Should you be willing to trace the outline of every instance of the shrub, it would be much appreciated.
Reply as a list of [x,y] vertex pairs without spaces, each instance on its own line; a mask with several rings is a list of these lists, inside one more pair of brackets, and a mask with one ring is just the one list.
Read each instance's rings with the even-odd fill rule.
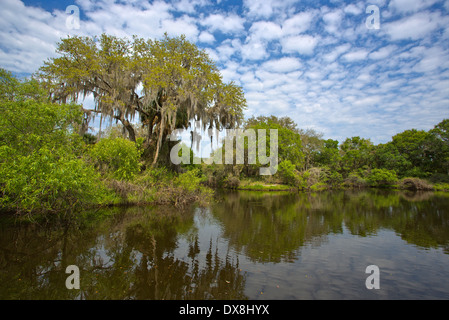
[[208,165],[202,162],[201,169],[203,175],[203,179],[202,179],[204,184],[210,187],[222,187],[227,176],[227,171],[225,166],[223,165]]
[[235,189],[239,187],[240,183],[240,179],[236,176],[228,176],[223,182],[224,186],[227,188],[231,189]]
[[107,190],[100,184],[99,175],[95,169],[84,161],[64,152],[43,147],[27,156],[14,154],[12,149],[5,147],[0,147],[1,156],[4,161],[0,162],[0,183],[3,195],[0,201],[3,207],[23,213],[46,212],[59,212],[67,210],[77,210],[83,206],[102,203],[107,195]]
[[367,178],[367,182],[372,186],[381,186],[392,185],[396,183],[398,179],[396,172],[394,170],[380,169],[372,169],[370,173],[368,174]]
[[335,171],[329,174],[328,174],[326,182],[331,186],[334,187],[341,185],[342,181],[343,183],[343,178],[341,174],[339,172]]
[[436,173],[429,177],[429,181],[436,184],[441,183],[445,184],[449,183],[449,176],[448,174]]
[[199,169],[195,169],[179,174],[174,180],[174,185],[180,187],[186,191],[188,192],[192,192],[199,189],[201,180],[200,171]]
[[348,177],[344,180],[343,185],[343,186],[350,187],[359,188],[366,187],[367,185],[367,183],[365,179],[361,177],[358,173],[353,172],[351,173],[350,173]]
[[115,179],[122,180],[130,180],[140,171],[140,165],[139,161],[141,153],[136,144],[129,140],[122,138],[116,138],[110,139],[101,139],[98,143],[97,142],[90,152],[91,157],[93,160],[95,165],[102,173],[109,174]]
[[426,181],[422,179],[416,178],[403,178],[400,182],[400,186],[402,189],[415,190],[433,190],[433,187]]
[[278,166],[278,171],[283,183],[294,186],[297,185],[298,181],[298,177],[296,172],[295,165],[292,164],[290,160],[283,160]]
[[434,190],[439,191],[449,191],[449,183],[438,183],[433,186],[433,188]]

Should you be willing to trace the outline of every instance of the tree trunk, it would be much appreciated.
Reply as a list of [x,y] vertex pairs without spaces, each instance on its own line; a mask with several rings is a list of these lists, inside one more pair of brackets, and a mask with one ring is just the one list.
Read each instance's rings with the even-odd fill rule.
[[129,135],[129,140],[133,141],[131,142],[136,142],[135,130],[134,129],[129,121],[125,119],[126,120],[121,120],[122,123],[127,130]]
[[165,128],[165,124],[164,117],[162,117],[161,120],[159,128],[159,134],[156,147],[155,154],[152,165],[153,168],[156,164],[158,159],[162,140],[163,132]]

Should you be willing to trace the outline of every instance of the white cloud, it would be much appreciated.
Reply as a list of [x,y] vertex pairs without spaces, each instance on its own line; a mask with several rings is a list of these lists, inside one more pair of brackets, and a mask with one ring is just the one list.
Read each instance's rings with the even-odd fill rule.
[[391,0],[389,4],[389,8],[401,13],[417,12],[421,10],[425,9],[433,5],[438,2],[440,2],[440,0]]
[[347,52],[351,47],[351,45],[346,43],[346,44],[339,45],[338,47],[333,47],[331,51],[323,56],[323,59],[327,62],[329,63],[335,61],[339,56],[345,52]]
[[301,12],[285,20],[282,24],[282,31],[284,35],[297,35],[306,31],[311,27],[311,24],[316,13],[311,11]]
[[178,11],[193,14],[197,11],[197,7],[201,7],[206,5],[210,3],[206,0],[180,0],[174,3],[174,8]]
[[268,58],[269,54],[266,50],[266,48],[265,44],[259,41],[251,41],[249,42],[244,44],[241,48],[241,55],[243,60],[261,60],[267,58]]
[[363,11],[360,7],[360,6],[353,4],[349,4],[343,9],[345,13],[354,15],[358,15],[362,13]]
[[383,47],[376,51],[372,52],[369,54],[369,58],[372,59],[377,60],[384,59],[391,55],[391,53],[395,51],[397,48],[397,47],[393,45],[389,45],[384,47]]
[[203,24],[202,25],[207,27],[210,32],[214,32],[219,31],[226,34],[237,34],[245,30],[244,25],[244,19],[239,16],[235,14],[230,14],[226,15],[220,14],[211,14],[199,23]]
[[392,40],[400,40],[409,39],[414,40],[421,39],[429,35],[430,33],[438,28],[441,22],[441,17],[439,14],[427,12],[420,12],[408,17],[392,22],[383,25],[382,28],[385,28],[386,32]]
[[250,29],[249,30],[250,36],[249,36],[252,40],[257,41],[261,41],[266,40],[268,41],[280,38],[282,35],[282,30],[280,26],[270,21],[260,21],[253,23]]
[[249,108],[245,115],[257,114],[282,116],[289,115],[302,127],[307,126],[323,129],[327,137],[342,140],[353,135],[366,135],[376,142],[389,138],[393,134],[414,126],[429,126],[440,122],[442,115],[447,114],[449,67],[449,49],[446,42],[449,37],[449,0],[440,1],[446,8],[430,7],[437,0],[390,0],[372,0],[368,3],[380,6],[382,19],[381,30],[367,33],[364,23],[366,3],[362,1],[348,3],[332,0],[332,7],[309,6],[305,3],[292,5],[292,1],[264,0],[244,0],[241,7],[229,1],[219,3],[208,0],[195,0],[149,1],[75,0],[86,19],[81,21],[80,30],[68,30],[64,24],[68,14],[57,10],[50,12],[24,5],[20,0],[1,0],[0,23],[0,66],[13,71],[30,73],[35,71],[44,60],[55,55],[56,42],[62,37],[75,34],[91,36],[104,32],[121,36],[137,35],[146,38],[160,38],[166,30],[172,36],[186,34],[188,39],[199,44],[219,66],[225,81],[233,80],[242,85]]
[[281,1],[277,0],[243,0],[243,7],[246,9],[245,12],[248,17],[256,19],[261,18],[267,19],[272,17],[281,18],[285,13],[286,9],[289,9],[297,0],[285,0]]
[[318,43],[319,39],[310,35],[299,35],[285,38],[281,40],[282,47],[282,51],[286,53],[291,53],[296,52],[305,55],[309,55],[313,54],[314,50]]
[[202,31],[198,38],[200,42],[211,44],[215,42],[215,37],[210,33],[206,31]]
[[428,48],[424,53],[424,56],[414,68],[413,67],[414,71],[421,72],[429,74],[439,68],[445,69],[449,67],[449,52],[445,51],[438,47]]
[[6,0],[2,2],[2,9],[0,13],[0,65],[7,68],[11,71],[18,72],[34,72],[42,65],[43,61],[55,55],[56,43],[60,38],[69,34],[70,32],[66,25],[66,14],[60,11],[54,11],[53,14],[38,8],[24,6],[22,2],[15,0]]
[[370,52],[365,49],[358,49],[347,53],[342,56],[342,59],[349,62],[356,61],[365,60],[369,53]]
[[283,73],[294,71],[295,71],[302,67],[302,66],[301,62],[297,59],[292,57],[283,57],[283,58],[276,60],[272,60],[265,62],[261,67],[265,69],[272,72]]
[[163,20],[161,23],[161,30],[165,31],[170,36],[175,37],[184,34],[187,38],[196,42],[199,32],[198,28],[194,19],[186,15],[179,18],[171,20]]
[[340,26],[344,16],[342,10],[337,10],[325,13],[322,18],[325,23],[325,30],[330,33],[333,34],[338,34],[340,30]]

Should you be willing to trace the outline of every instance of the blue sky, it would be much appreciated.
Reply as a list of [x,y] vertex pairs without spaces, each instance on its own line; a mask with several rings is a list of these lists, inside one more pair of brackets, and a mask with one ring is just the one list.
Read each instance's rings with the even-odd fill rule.
[[[449,117],[449,0],[423,0],[319,1],[231,0],[117,1],[110,0],[36,1],[0,0],[0,66],[21,75],[27,75],[37,70],[44,60],[55,55],[56,42],[62,37],[75,34],[93,36],[104,32],[122,37],[135,35],[148,38],[159,38],[166,32],[173,37],[184,33],[187,38],[206,50],[217,63],[226,81],[234,81],[243,87],[248,104],[246,117],[264,115],[289,116],[302,128],[313,128],[327,137],[341,141],[348,137],[357,136],[369,138],[376,144],[387,142],[397,133],[413,128],[428,130],[445,118]],[[79,29],[70,28],[66,23],[69,15],[64,9],[70,5],[78,6],[80,13]],[[365,11],[370,4],[379,9],[379,29],[367,28],[366,21],[374,13]],[[86,104],[93,103],[87,99]]]

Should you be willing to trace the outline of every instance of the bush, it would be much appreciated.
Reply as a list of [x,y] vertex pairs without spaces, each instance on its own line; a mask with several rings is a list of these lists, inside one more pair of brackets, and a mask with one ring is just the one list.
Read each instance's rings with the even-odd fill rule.
[[113,179],[122,180],[131,180],[140,170],[140,164],[139,162],[141,153],[136,144],[129,140],[122,138],[115,138],[111,139],[103,139],[96,143],[90,152],[91,157],[93,160],[95,165],[102,173],[111,175]]
[[0,154],[4,161],[0,162],[0,183],[3,195],[0,202],[3,207],[21,213],[48,212],[59,212],[69,210],[75,210],[87,205],[102,203],[107,195],[106,189],[101,185],[98,174],[93,167],[88,165],[83,159],[79,159],[70,154],[56,150],[51,150],[45,147],[25,156],[15,154],[11,148],[3,146],[0,150]]
[[428,183],[428,182],[422,179],[416,178],[403,178],[400,182],[400,186],[402,189],[415,190],[433,190],[433,186]]
[[174,185],[178,187],[180,187],[184,190],[188,192],[192,192],[199,189],[201,180],[200,171],[199,169],[195,169],[179,174],[174,180]]
[[348,187],[359,188],[366,187],[368,182],[357,173],[353,172],[351,173],[350,173],[348,177],[344,180],[343,185],[344,186]]
[[431,183],[440,184],[438,183],[447,184],[449,183],[449,176],[448,174],[436,173],[429,177],[429,180]]
[[367,182],[372,186],[385,186],[392,185],[396,183],[398,179],[396,172],[394,170],[380,169],[372,169],[370,173],[368,174],[367,178]]
[[227,176],[227,171],[225,166],[223,165],[210,165],[203,163],[202,162],[201,169],[203,175],[203,179],[204,184],[210,187],[222,187]]
[[334,187],[340,186],[341,185],[343,181],[343,177],[342,176],[339,172],[335,171],[329,174],[328,174],[326,182],[331,186]]
[[22,213],[67,212],[71,212],[90,205],[103,203],[110,195],[100,182],[98,172],[82,158],[82,138],[77,134],[82,118],[82,112],[80,106],[73,104],[56,104],[50,103],[36,81],[19,82],[8,78],[4,72],[0,72],[1,83],[12,84],[12,86],[1,86],[0,105],[0,206],[4,209]]
[[229,176],[223,181],[224,187],[231,189],[236,189],[238,188],[240,184],[240,180],[238,177],[234,176]]
[[317,167],[314,167],[304,172],[300,175],[298,180],[299,188],[306,189],[311,189],[313,186],[313,189],[320,188],[324,187],[324,183],[327,179],[327,173],[325,169]]
[[434,185],[433,188],[436,191],[449,191],[449,183],[438,183]]
[[278,171],[283,183],[294,186],[297,185],[298,181],[298,176],[296,172],[295,165],[292,164],[290,160],[283,160],[278,166]]

